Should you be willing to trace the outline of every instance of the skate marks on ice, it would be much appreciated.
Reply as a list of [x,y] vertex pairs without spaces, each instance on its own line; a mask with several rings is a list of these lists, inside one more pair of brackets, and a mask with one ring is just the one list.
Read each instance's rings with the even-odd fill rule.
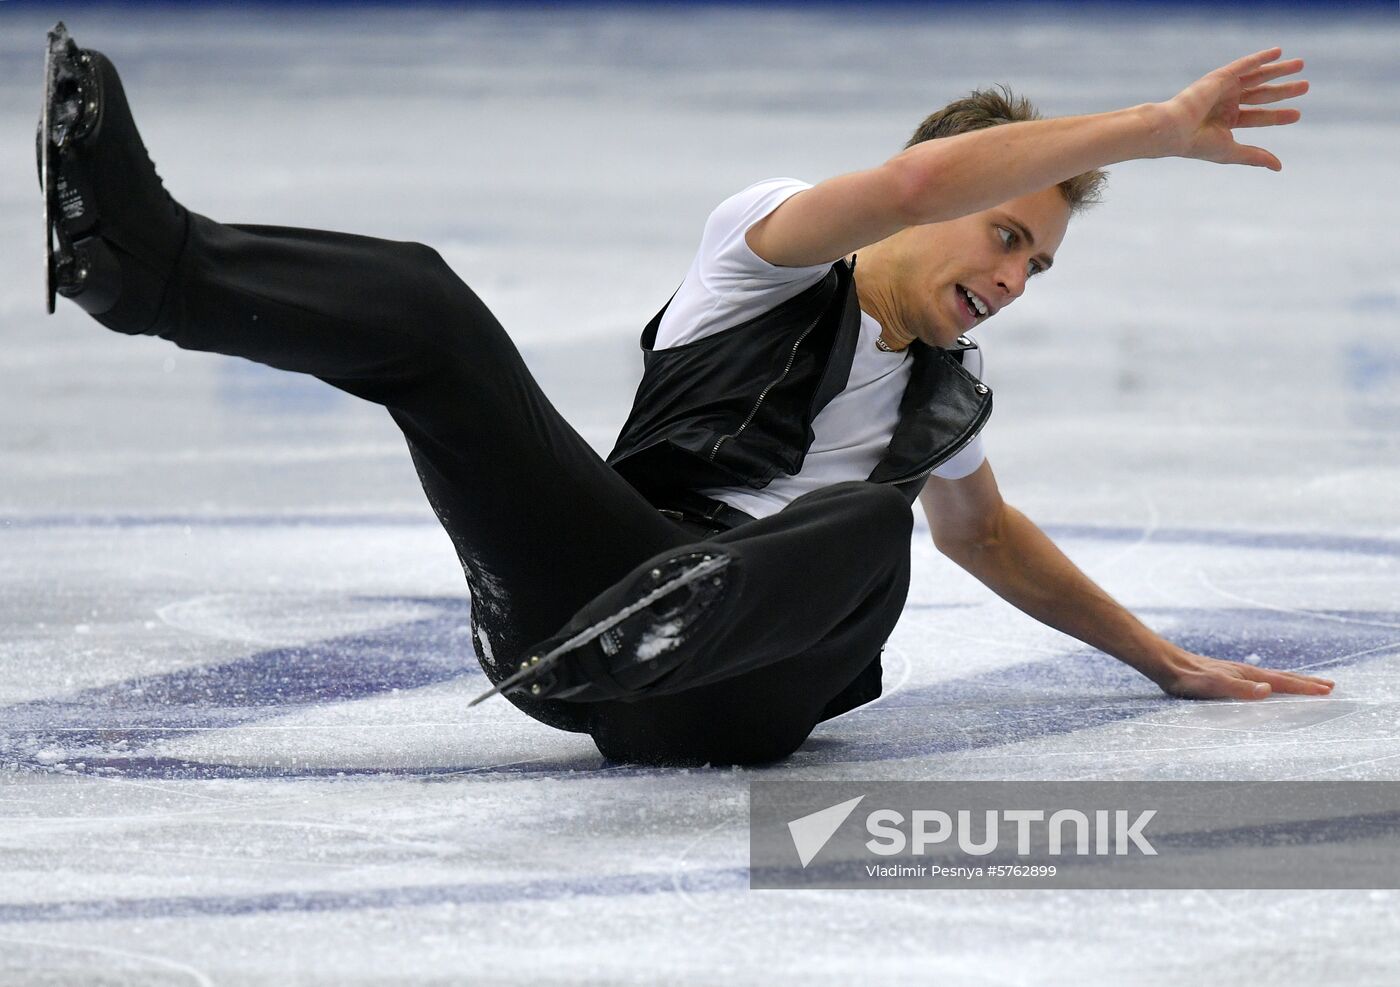
[[604,898],[672,894],[680,891],[689,894],[747,889],[749,882],[748,866],[693,870],[682,872],[626,873],[554,879],[379,887],[349,891],[296,891],[241,895],[200,895],[141,898],[113,898],[10,905],[0,904],[0,924],[40,924],[102,920],[167,919],[208,916],[230,917],[293,912],[316,913],[446,905],[539,902],[583,897]]
[[1393,725],[1400,700],[1400,626],[1394,572],[1400,546],[1392,539],[1323,534],[1153,528],[1148,539],[1140,528],[1058,524],[1049,531],[1075,554],[1100,552],[1099,565],[1124,561],[1113,544],[1132,544],[1133,570],[1116,574],[1145,603],[1134,601],[1133,610],[1175,643],[1200,654],[1279,669],[1331,675],[1339,681],[1338,693],[1326,698],[1278,694],[1263,702],[1184,702],[1167,697],[1134,671],[1090,649],[1056,650],[1039,638],[998,637],[998,621],[985,612],[971,625],[920,614],[924,606],[913,601],[893,642],[921,649],[923,663],[935,667],[995,653],[1037,656],[1036,660],[896,692],[835,722],[796,756],[795,764],[829,766],[903,758],[948,777],[1329,777],[1389,776],[1400,770]]
[[[174,972],[180,976],[180,982],[192,982],[201,987],[214,987],[215,981],[200,969],[164,956],[107,946],[20,937],[6,934],[0,936],[0,944],[30,948],[48,954],[79,954],[72,970],[62,966],[55,968],[50,957],[46,956],[46,972],[52,974],[58,971],[72,974],[72,983],[86,980],[94,974],[89,966],[81,964],[81,958],[87,956],[99,956],[105,975],[130,973],[141,977],[143,983],[151,983],[152,969]],[[128,965],[136,969],[129,971],[125,969]]]
[[[0,709],[0,761],[32,770],[58,770],[132,779],[286,778],[378,774],[431,778],[469,772],[582,776],[599,769],[629,774],[651,771],[606,765],[595,753],[566,747],[554,756],[478,760],[484,723],[465,711],[464,697],[481,680],[470,638],[470,604],[464,598],[316,594],[298,599],[262,594],[216,594],[161,608],[166,623],[197,634],[272,645],[235,660],[120,681]],[[911,603],[905,621],[932,614],[933,645],[920,655],[894,640],[887,652],[886,694],[876,703],[823,726],[791,763],[798,766],[957,757],[1026,745],[1029,771],[1047,742],[1134,720],[1143,726],[1117,735],[1118,754],[1142,758],[1169,748],[1143,741],[1144,735],[1177,734],[1223,753],[1252,738],[1266,750],[1288,733],[1352,718],[1372,736],[1384,735],[1389,700],[1278,697],[1265,703],[1186,704],[1168,698],[1128,668],[1087,649],[1060,652],[984,640],[981,650],[1038,655],[1008,666],[919,685],[920,666],[938,669],[937,634],[960,636],[956,605]],[[1144,607],[1139,610],[1190,651],[1285,669],[1321,671],[1381,660],[1400,651],[1400,614],[1388,610],[1290,609],[1218,589],[1227,607]],[[1389,559],[1395,550],[1389,541],[1203,532],[1195,541],[1258,546]],[[307,757],[303,746],[378,730],[400,734],[399,756],[363,764],[326,755]],[[391,696],[400,698],[395,716],[343,715],[352,703]],[[416,751],[409,749],[418,730],[463,732],[445,748],[439,735]],[[359,624],[351,633],[316,640],[322,628]],[[1065,751],[1087,757],[1082,738],[1065,742]],[[1321,748],[1350,742],[1344,734],[1309,744]],[[1170,539],[1190,544],[1192,532],[1175,532]],[[243,755],[234,764],[219,755],[232,749]]]
[[[1021,747],[1023,762],[1002,768],[999,776],[1038,776],[1046,770],[1043,759],[1056,753],[1088,762],[1097,757],[1100,773],[1110,752],[1128,772],[1142,770],[1171,750],[1218,751],[1238,768],[1249,769],[1238,757],[1241,746],[1258,746],[1263,757],[1301,747],[1318,754],[1313,745],[1341,747],[1389,735],[1397,700],[1277,696],[1266,701],[1189,703],[1167,697],[1137,673],[1099,653],[1085,649],[928,686],[907,688],[835,723],[830,736],[814,738],[794,759],[803,766],[942,757],[943,769],[968,766],[963,757],[983,750],[999,762]],[[1400,612],[1348,611],[1314,615],[1289,615],[1238,609],[1141,608],[1137,611],[1150,621],[1171,623],[1171,638],[1188,650],[1228,660],[1255,663],[1266,653],[1268,667],[1324,674],[1370,661],[1384,669],[1384,659],[1400,654]],[[1346,731],[1329,739],[1286,739],[1285,735],[1339,721],[1355,717],[1358,734]],[[1103,742],[1113,749],[1086,744],[1088,735],[1117,723],[1125,728]],[[1176,730],[1181,737],[1164,741],[1162,730]],[[1176,747],[1177,738],[1195,743]]]
[[[305,640],[264,649],[231,661],[127,679],[67,695],[16,704],[0,710],[0,761],[131,777],[197,778],[282,775],[277,765],[243,766],[209,764],[151,753],[191,734],[252,728],[308,711],[482,675],[470,639],[470,605],[466,599],[351,597],[333,602],[349,623],[387,609],[424,615],[321,640]],[[193,633],[238,640],[305,637],[311,628],[325,625],[325,614],[302,610],[308,601],[220,594],[161,609],[169,624]],[[303,768],[301,774],[343,773],[342,769],[321,771]],[[296,731],[295,724],[277,724],[277,731]],[[374,729],[360,722],[349,729]]]
[[[107,895],[68,894],[0,906],[0,922],[15,927],[188,918],[347,913],[389,909],[669,897],[702,911],[748,887],[748,872],[725,852],[743,829],[741,805],[702,821],[667,870],[633,863],[611,873],[564,873],[549,879],[495,874],[420,884],[392,869],[352,888],[335,887],[339,857],[297,859],[294,849],[320,830],[349,839],[359,853],[432,858],[431,833],[346,825],[330,807],[320,820],[301,818],[308,797],[332,798],[341,786],[308,791],[306,784],[330,775],[359,776],[356,786],[419,779],[451,799],[469,792],[500,810],[501,785],[515,778],[591,793],[610,778],[672,777],[677,773],[607,766],[596,755],[579,757],[587,738],[563,737],[574,745],[512,764],[449,763],[440,740],[375,766],[293,763],[292,756],[322,733],[404,730],[423,724],[354,715],[340,723],[317,719],[401,692],[410,722],[433,700],[435,734],[450,726],[479,679],[470,651],[468,602],[458,597],[318,593],[292,597],[253,593],[204,595],[160,610],[166,622],[197,634],[262,645],[245,658],[115,683],[0,710],[0,757],[33,778],[126,788],[150,803],[130,819],[139,827],[232,826],[239,832],[286,832],[276,859],[237,859],[240,871],[255,865],[295,876],[293,886],[217,890],[206,881],[187,895],[129,885]],[[1181,703],[1162,696],[1138,676],[1101,655],[1000,646],[1016,663],[929,683],[940,658],[940,641],[913,649],[907,639],[890,644],[886,695],[879,702],[824,726],[802,752],[775,771],[799,774],[805,769],[972,777],[1325,776],[1384,774],[1400,681],[1385,659],[1400,650],[1400,612],[1335,606],[1337,599],[1364,599],[1353,585],[1318,596],[1306,611],[1270,594],[1277,549],[1317,559],[1302,575],[1338,569],[1358,577],[1395,556],[1393,542],[1370,540],[1201,532],[1194,540],[1179,532],[1171,540],[1188,546],[1230,542],[1204,573],[1223,606],[1145,606],[1144,615],[1192,650],[1285,668],[1344,669],[1366,664],[1367,692],[1335,700],[1281,698],[1261,703]],[[975,606],[913,602],[904,620],[965,631],[980,626]],[[125,817],[67,818],[41,812],[10,817],[38,827],[29,837],[125,825]],[[295,783],[279,796],[247,798],[214,785],[245,779]],[[250,762],[230,763],[217,757],[263,730],[279,763],[261,745]],[[1137,533],[1077,531],[1081,544],[1113,547]],[[357,803],[403,800],[402,789],[355,792]],[[141,839],[136,852],[178,858],[182,846],[153,845]],[[170,750],[203,740],[211,756],[199,760]],[[727,791],[744,775],[702,771]],[[461,751],[479,752],[476,734],[462,734]],[[208,849],[191,849],[207,868],[219,868]],[[1147,571],[1172,563],[1170,555],[1144,559]],[[325,626],[349,627],[351,632],[322,638]],[[107,851],[133,853],[129,836]]]
[[156,614],[163,625],[197,636],[272,648],[307,646],[323,642],[328,628],[335,629],[334,641],[354,640],[357,635],[373,634],[392,627],[405,629],[396,635],[410,641],[418,636],[415,623],[449,617],[466,606],[467,601],[455,597],[426,600],[409,597],[348,596],[330,592],[294,592],[269,590],[265,592],[215,592],[192,597],[158,607]]

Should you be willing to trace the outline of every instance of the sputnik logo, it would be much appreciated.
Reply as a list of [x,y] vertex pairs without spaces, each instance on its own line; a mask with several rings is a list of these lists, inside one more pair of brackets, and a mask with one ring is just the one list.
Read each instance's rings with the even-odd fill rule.
[[791,821],[787,825],[801,864],[804,869],[828,842],[865,796],[862,796],[834,805]]

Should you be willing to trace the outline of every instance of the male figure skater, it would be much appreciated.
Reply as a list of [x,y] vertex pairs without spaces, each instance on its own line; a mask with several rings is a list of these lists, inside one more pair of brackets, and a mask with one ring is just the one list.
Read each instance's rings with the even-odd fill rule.
[[1294,123],[1297,110],[1264,107],[1307,91],[1277,48],[1246,56],[1202,78],[1169,100],[1096,115],[1046,120],[1008,93],[981,92],[932,114],[903,151],[879,166],[812,185],[785,179],[760,182],[722,203],[707,222],[697,256],[680,289],[642,335],[647,368],[617,446],[606,462],[556,413],[489,310],[430,247],[313,230],[221,224],[185,209],[164,190],[140,139],[114,66],[98,52],[79,50],[59,25],[52,36],[41,156],[57,246],[51,274],[59,291],[116,332],[158,335],[188,349],[219,352],[306,374],[385,407],[403,431],[429,501],[458,551],[471,592],[477,652],[488,677],[524,712],[561,729],[587,732],[613,761],[656,764],[745,764],[777,761],[799,748],[815,725],[880,695],[879,652],[900,614],[908,585],[912,501],[922,499],[938,548],[1018,608],[1128,663],[1176,697],[1255,699],[1274,691],[1325,694],[1330,681],[1193,655],[1154,634],[1088,579],[1028,519],[1003,502],[976,436],[992,406],[968,333],[1021,296],[1030,280],[1050,268],[1073,211],[1094,200],[1106,164],[1168,155],[1280,169],[1271,152],[1235,142],[1233,130]]

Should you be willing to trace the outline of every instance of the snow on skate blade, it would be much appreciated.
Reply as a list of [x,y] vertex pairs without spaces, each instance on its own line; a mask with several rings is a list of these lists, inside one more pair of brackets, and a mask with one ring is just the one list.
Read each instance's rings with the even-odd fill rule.
[[[669,596],[726,568],[731,561],[730,557],[705,555],[701,560],[666,580],[617,612],[580,631],[543,655],[533,655],[521,662],[517,671],[471,701],[468,706],[476,706],[492,696],[518,689],[530,690],[533,683],[549,674],[559,661],[566,660],[569,653],[602,637],[609,631],[656,603],[666,601]],[[681,641],[674,636],[661,638],[658,633],[647,640],[654,651],[646,660],[679,646]],[[560,696],[578,692],[580,686],[561,692]],[[673,642],[662,648],[659,643]]]
[[645,662],[677,648],[684,642],[682,633],[685,627],[685,622],[678,620],[671,620],[650,626],[643,633],[635,647],[636,662]]

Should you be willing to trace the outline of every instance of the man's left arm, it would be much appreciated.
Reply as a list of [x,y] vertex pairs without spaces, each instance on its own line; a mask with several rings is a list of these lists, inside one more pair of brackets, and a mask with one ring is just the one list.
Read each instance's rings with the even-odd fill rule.
[[1186,698],[1259,699],[1276,692],[1323,695],[1329,693],[1334,683],[1327,679],[1278,671],[1193,654],[1160,637],[1094,583],[1029,519],[1002,499],[989,463],[985,462],[970,475],[954,481],[931,476],[920,495],[938,549],[1008,602],[1039,621],[1114,656],[1148,677],[1168,694]]

